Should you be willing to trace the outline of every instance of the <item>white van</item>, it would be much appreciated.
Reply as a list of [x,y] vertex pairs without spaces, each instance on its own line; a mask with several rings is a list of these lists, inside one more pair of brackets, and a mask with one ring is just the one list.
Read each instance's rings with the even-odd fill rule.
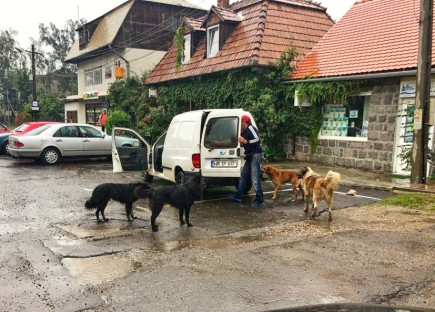
[[151,181],[153,176],[172,181],[178,184],[182,183],[192,175],[201,174],[207,186],[237,186],[244,163],[244,151],[237,139],[241,132],[241,118],[244,114],[249,116],[254,126],[255,122],[251,114],[241,109],[203,109],[179,114],[172,119],[168,129],[155,143],[152,147],[145,139],[132,129],[116,128],[112,129],[112,137],[125,136],[139,139],[141,143],[139,147],[135,146],[117,146],[113,139],[112,150],[113,168],[114,172],[137,170],[144,170],[146,180]]

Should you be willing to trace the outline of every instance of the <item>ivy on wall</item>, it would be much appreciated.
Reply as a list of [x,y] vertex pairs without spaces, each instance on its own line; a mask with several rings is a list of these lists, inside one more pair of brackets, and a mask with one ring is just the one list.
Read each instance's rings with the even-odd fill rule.
[[306,108],[300,107],[300,109],[293,112],[293,118],[301,117],[304,122],[299,125],[295,125],[293,131],[293,136],[306,136],[310,138],[310,152],[315,153],[318,143],[318,135],[322,125],[323,119],[322,108],[324,104],[340,104],[345,103],[348,97],[358,95],[373,88],[373,83],[368,80],[361,80],[357,81],[347,81],[305,82],[292,84],[288,87],[288,91],[289,96],[294,95],[296,90],[298,91],[299,102],[308,97],[312,107]]

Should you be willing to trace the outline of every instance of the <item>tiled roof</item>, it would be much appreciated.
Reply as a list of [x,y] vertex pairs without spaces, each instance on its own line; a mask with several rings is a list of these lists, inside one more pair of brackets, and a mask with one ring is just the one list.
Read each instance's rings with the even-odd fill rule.
[[413,69],[417,67],[419,27],[420,1],[412,0],[364,0],[356,3],[329,31],[303,60],[298,64],[297,68],[289,79],[318,78],[398,71]]
[[178,79],[203,75],[242,67],[258,65],[269,66],[271,61],[276,61],[282,53],[292,45],[301,53],[307,53],[331,27],[334,23],[326,13],[326,9],[309,1],[299,0],[272,0],[266,1],[244,0],[233,4],[226,8],[225,11],[232,10],[234,15],[241,19],[232,33],[227,39],[218,54],[212,58],[205,58],[206,43],[205,34],[188,63],[181,65],[176,71],[176,44],[170,49],[146,80],[147,84],[153,84]]
[[203,24],[203,19],[197,19],[186,17],[184,17],[184,21],[187,26],[191,29],[195,31],[205,31],[205,29],[203,28],[201,28],[202,22]]

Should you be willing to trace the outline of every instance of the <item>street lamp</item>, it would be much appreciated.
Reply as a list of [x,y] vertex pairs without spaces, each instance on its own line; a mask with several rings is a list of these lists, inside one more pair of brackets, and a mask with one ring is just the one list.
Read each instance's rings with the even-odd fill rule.
[[33,122],[34,120],[34,111],[39,111],[39,103],[37,99],[36,86],[36,78],[35,59],[35,48],[33,43],[32,46],[31,44],[32,50],[30,51],[21,49],[16,47],[16,51],[17,50],[22,53],[24,52],[31,53],[32,71],[32,79],[33,95],[33,99],[31,103],[32,119]]

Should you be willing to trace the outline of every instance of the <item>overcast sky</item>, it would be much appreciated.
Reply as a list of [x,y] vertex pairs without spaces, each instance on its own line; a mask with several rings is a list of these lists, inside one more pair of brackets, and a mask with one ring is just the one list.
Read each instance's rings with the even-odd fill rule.
[[[108,11],[125,2],[125,0],[71,0],[67,1],[63,0],[29,0],[25,1],[9,0],[3,0],[1,6],[2,16],[0,19],[0,30],[16,30],[18,34],[15,38],[18,42],[20,47],[25,48],[29,48],[31,44],[30,38],[39,39],[38,25],[41,23],[47,25],[51,22],[55,24],[58,28],[63,29],[68,19],[76,20],[80,17],[90,21],[102,15]],[[338,21],[357,0],[317,0],[318,3],[327,8],[327,12],[334,20]],[[207,10],[214,4],[216,4],[217,0],[187,0]],[[231,3],[235,2],[230,0]]]

